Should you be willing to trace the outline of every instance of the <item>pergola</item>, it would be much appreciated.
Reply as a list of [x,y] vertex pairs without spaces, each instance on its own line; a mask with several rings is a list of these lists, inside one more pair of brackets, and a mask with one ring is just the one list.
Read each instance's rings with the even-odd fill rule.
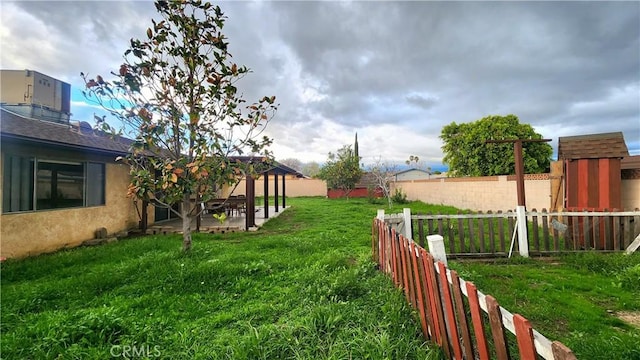
[[[245,162],[263,162],[267,168],[258,174],[263,178],[264,194],[264,218],[269,219],[269,177],[274,176],[274,201],[275,213],[279,212],[280,206],[280,195],[282,198],[282,208],[286,208],[286,175],[294,175],[297,177],[303,177],[304,175],[298,171],[288,166],[281,164],[276,161],[266,163],[264,158],[259,158],[248,156],[237,156],[231,158]],[[246,180],[246,209],[245,230],[255,226],[255,185],[256,179],[252,176],[248,176]],[[279,178],[281,178],[282,188],[282,195],[279,194]]]

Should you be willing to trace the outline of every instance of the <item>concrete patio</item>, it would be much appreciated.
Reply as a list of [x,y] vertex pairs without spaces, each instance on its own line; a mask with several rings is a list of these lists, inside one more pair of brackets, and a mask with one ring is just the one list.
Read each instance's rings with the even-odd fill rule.
[[[228,216],[223,223],[222,223],[211,214],[204,214],[201,216],[200,233],[228,233],[245,231],[246,214],[242,213],[238,214],[236,213],[232,216]],[[147,229],[147,234],[177,234],[182,233],[182,219],[172,219],[170,220],[162,221],[154,224]],[[264,207],[256,207],[255,218],[255,227],[249,228],[249,231],[255,231],[261,227],[267,221],[278,216],[284,211],[290,207],[288,206],[284,208],[280,206],[278,213],[273,205],[268,207],[269,218],[265,219],[264,214]],[[191,221],[191,230],[196,231],[196,218]]]

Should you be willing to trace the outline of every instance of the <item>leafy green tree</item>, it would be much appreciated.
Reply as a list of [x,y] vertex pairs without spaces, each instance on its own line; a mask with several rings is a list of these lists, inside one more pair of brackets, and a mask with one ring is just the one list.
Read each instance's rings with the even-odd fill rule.
[[[513,144],[509,143],[484,143],[487,140],[528,139],[542,139],[541,135],[535,132],[530,125],[520,123],[516,115],[501,116],[497,115],[492,115],[470,123],[457,124],[453,122],[443,128],[440,137],[444,143],[442,147],[444,154],[443,162],[449,166],[449,176],[483,176],[515,174],[515,162]],[[523,147],[523,152],[525,173],[540,173],[549,171],[552,149],[549,144],[542,142],[524,142]]]
[[344,191],[346,197],[353,190],[360,179],[362,175],[362,171],[360,167],[360,157],[356,156],[354,151],[349,144],[340,148],[336,154],[330,152],[328,156],[328,160],[320,170],[319,177],[327,182],[327,186],[332,189],[339,189]]
[[[96,124],[104,130],[117,132],[135,140],[123,161],[130,166],[131,182],[128,193],[132,197],[150,201],[157,206],[167,207],[183,220],[183,251],[192,248],[190,223],[201,211],[194,199],[205,201],[216,196],[216,191],[225,185],[236,185],[242,178],[255,172],[254,164],[235,161],[230,157],[234,155],[262,154],[269,158],[268,147],[272,140],[260,134],[276,110],[275,97],[264,97],[254,104],[247,104],[234,84],[250,70],[231,62],[227,39],[221,31],[226,18],[219,7],[198,0],[188,1],[158,1],[154,4],[161,18],[153,21],[144,39],[131,39],[130,46],[124,53],[124,62],[117,71],[111,73],[114,79],[108,81],[98,74],[94,79],[81,73],[86,85],[85,97],[100,105],[122,123],[116,130],[103,119]],[[172,204],[180,204],[178,212],[172,209]]]
[[300,171],[303,167],[303,163],[298,159],[294,158],[284,158],[286,159],[278,160],[279,163],[287,166],[293,169]]
[[305,175],[309,176],[313,178],[318,177],[318,176],[320,172],[320,166],[317,162],[313,161],[312,162],[306,163],[302,166],[301,172]]

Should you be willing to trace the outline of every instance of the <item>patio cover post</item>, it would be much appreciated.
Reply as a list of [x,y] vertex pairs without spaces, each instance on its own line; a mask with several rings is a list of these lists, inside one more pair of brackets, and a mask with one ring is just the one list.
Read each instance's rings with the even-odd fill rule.
[[255,179],[250,174],[246,179],[246,191],[245,189],[246,199],[247,203],[246,204],[245,230],[247,230],[251,227],[255,227]]
[[278,213],[279,211],[279,199],[278,178],[278,174],[276,171],[274,174],[274,199],[275,212]]
[[285,183],[286,175],[285,173],[282,177],[282,204],[283,210],[286,206],[286,192]]
[[269,218],[269,210],[268,212],[269,206],[268,202],[269,196],[268,177],[269,177],[268,172],[265,172],[264,175],[264,202],[263,200],[264,206],[264,218],[267,219]]

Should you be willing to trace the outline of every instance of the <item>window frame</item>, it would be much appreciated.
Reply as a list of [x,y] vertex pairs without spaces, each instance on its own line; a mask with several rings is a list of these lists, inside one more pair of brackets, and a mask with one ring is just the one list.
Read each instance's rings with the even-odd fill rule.
[[[107,167],[105,162],[84,160],[75,161],[70,158],[52,158],[10,153],[4,153],[2,160],[3,173],[2,208],[2,215],[32,212],[37,212],[61,210],[84,208],[102,206],[106,206],[106,189]],[[70,206],[62,206],[47,208],[39,208],[38,203],[38,173],[41,163],[57,164],[78,165],[82,165],[82,205]],[[31,176],[30,189],[29,193],[31,194],[30,208],[26,210],[12,210],[6,207],[5,196],[11,194],[12,178],[7,179],[8,160],[9,159],[18,158],[22,161],[31,161]],[[19,181],[24,181],[25,179],[19,177]]]

